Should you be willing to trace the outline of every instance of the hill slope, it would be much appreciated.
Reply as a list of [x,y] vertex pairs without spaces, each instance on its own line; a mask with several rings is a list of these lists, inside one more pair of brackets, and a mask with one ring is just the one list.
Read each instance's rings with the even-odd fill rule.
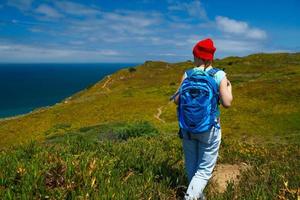
[[[27,115],[0,122],[1,147],[7,149],[0,151],[0,199],[181,199],[186,188],[187,180],[184,171],[183,155],[180,140],[177,136],[176,106],[168,102],[168,98],[177,89],[182,72],[193,65],[189,62],[172,64],[161,62],[147,62],[139,67],[122,70],[107,77],[98,83],[52,107],[38,110]],[[215,182],[210,182],[206,190],[207,198],[213,199],[297,199],[300,195],[300,108],[299,103],[300,95],[300,54],[255,54],[243,58],[232,57],[216,61],[214,67],[226,68],[227,74],[233,85],[234,101],[232,108],[228,110],[222,110],[222,140],[218,165],[225,166],[232,164],[249,166],[240,176],[239,184],[235,185],[231,180],[223,193],[217,193]],[[29,142],[32,138],[39,142]]]
[[[161,129],[168,132],[173,132],[177,129],[175,105],[168,103],[168,98],[177,88],[182,74],[187,68],[192,67],[192,63],[188,62],[172,64],[161,62],[147,62],[140,66],[136,66],[135,70],[124,69],[107,77],[93,86],[76,94],[64,101],[50,108],[43,108],[26,115],[9,120],[0,120],[0,146],[6,146],[35,139],[43,140],[48,133],[61,127],[69,129],[95,125],[108,122],[121,121],[146,120],[152,122]],[[281,136],[290,137],[298,135],[300,128],[300,108],[299,104],[300,84],[300,54],[256,54],[244,58],[234,57],[226,58],[215,62],[214,67],[225,68],[229,78],[233,83],[234,100],[232,109],[222,111],[222,119],[223,131],[226,135],[241,138],[249,138],[248,141],[252,140],[267,141],[281,140]],[[258,137],[263,134],[262,138]]]

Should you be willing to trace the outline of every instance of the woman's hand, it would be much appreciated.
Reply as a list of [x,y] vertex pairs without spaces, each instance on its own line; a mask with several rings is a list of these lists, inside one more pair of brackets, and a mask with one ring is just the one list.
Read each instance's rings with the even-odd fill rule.
[[[174,98],[174,102],[177,106],[179,102],[179,98],[180,94],[176,95],[176,97]],[[185,78],[184,74],[181,79],[181,81],[179,87],[176,92],[176,94],[179,90],[181,85]]]
[[231,94],[232,92],[232,87],[231,83],[227,78],[227,87],[230,92]]
[[179,93],[174,99],[174,102],[177,106],[179,102]]

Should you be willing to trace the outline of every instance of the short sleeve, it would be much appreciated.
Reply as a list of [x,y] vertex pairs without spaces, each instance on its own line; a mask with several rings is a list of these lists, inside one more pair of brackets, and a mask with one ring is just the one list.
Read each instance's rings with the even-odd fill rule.
[[218,71],[215,75],[215,79],[218,85],[219,87],[220,85],[220,84],[223,79],[226,75],[226,73],[222,70]]
[[185,72],[183,76],[183,80],[184,79],[187,77],[187,73]]

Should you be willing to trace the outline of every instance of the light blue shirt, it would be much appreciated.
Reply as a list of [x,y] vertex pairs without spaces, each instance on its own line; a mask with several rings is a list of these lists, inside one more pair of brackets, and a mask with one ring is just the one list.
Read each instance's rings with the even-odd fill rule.
[[[216,82],[218,86],[219,88],[220,86],[220,84],[222,80],[226,75],[226,73],[222,70],[220,70],[215,74],[214,79]],[[192,69],[197,70],[202,70],[203,72],[204,68],[204,67],[195,67]],[[208,67],[204,70],[206,71],[210,71],[208,70],[212,69],[211,65],[210,67]],[[188,77],[187,76],[186,72],[185,71],[184,78]]]

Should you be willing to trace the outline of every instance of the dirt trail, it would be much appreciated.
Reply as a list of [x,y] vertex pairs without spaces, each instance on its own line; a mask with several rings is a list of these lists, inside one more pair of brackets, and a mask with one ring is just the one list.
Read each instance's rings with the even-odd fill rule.
[[155,114],[154,115],[155,118],[163,123],[164,123],[166,122],[162,119],[160,117],[162,113],[162,108],[163,110],[164,106],[159,106],[161,107],[157,108],[157,113]]
[[112,79],[110,74],[109,76],[108,74],[106,82],[103,84],[102,88],[106,88],[109,92],[110,90],[107,86],[107,85]]
[[172,102],[168,102],[166,105],[158,107],[157,109],[157,113],[153,115],[155,116],[154,117],[158,120],[163,123],[167,123],[162,119],[160,118],[162,117],[160,117],[162,113],[164,108],[170,104],[172,104]]
[[215,169],[213,173],[212,180],[211,180],[213,184],[215,184],[216,193],[217,192],[222,193],[226,191],[227,186],[228,182],[229,182],[233,181],[235,185],[238,184],[240,175],[242,171],[243,171],[250,168],[250,166],[245,163],[240,163],[242,164],[233,164],[235,165],[227,164],[218,164]]

